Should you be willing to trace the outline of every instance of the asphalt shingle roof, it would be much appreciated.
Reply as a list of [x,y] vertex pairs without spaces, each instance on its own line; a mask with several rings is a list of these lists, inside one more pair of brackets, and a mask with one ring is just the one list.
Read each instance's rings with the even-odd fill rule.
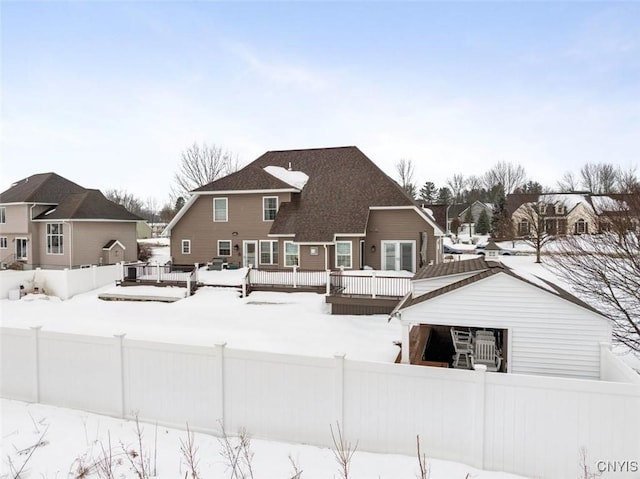
[[196,193],[232,190],[255,190],[291,188],[291,186],[266,173],[263,168],[267,166],[278,166],[307,174],[309,178],[301,193],[293,193],[291,204],[282,204],[271,228],[271,234],[295,234],[296,242],[332,242],[336,233],[361,234],[365,232],[370,206],[414,206],[414,202],[395,181],[390,178],[356,147],[346,147],[277,151],[269,151],[239,171],[195,190]]
[[138,221],[143,219],[131,213],[122,206],[110,201],[98,190],[85,188],[55,173],[49,172],[34,175],[16,182],[8,189],[0,194],[0,203],[35,203],[55,205],[51,209],[35,218],[39,220],[48,220],[91,219],[125,221]]
[[67,195],[74,193],[79,193],[85,190],[83,187],[54,173],[50,172],[46,173],[36,174],[16,182],[11,187],[0,194],[0,203],[47,203],[56,204],[63,200]]
[[92,189],[88,189],[80,193],[70,194],[55,208],[36,217],[35,220],[87,220],[91,219],[96,220],[135,221],[141,220],[141,218],[131,213],[122,206],[115,203],[107,199],[99,190]]

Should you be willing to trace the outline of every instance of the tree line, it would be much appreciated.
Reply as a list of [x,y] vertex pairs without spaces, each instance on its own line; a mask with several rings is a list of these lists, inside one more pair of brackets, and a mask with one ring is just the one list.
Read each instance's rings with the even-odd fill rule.
[[552,191],[560,193],[579,191],[595,194],[628,193],[638,188],[640,184],[635,168],[626,169],[606,163],[586,163],[578,173],[567,171],[553,188],[544,186],[535,180],[530,179],[524,167],[510,162],[498,162],[481,175],[465,175],[457,172],[445,180],[445,185],[436,186],[435,182],[427,181],[418,189],[418,185],[415,181],[415,166],[411,160],[401,159],[394,165],[398,182],[408,195],[429,204],[448,204],[471,203],[475,201],[497,204],[502,196],[513,193],[522,193],[539,194]]

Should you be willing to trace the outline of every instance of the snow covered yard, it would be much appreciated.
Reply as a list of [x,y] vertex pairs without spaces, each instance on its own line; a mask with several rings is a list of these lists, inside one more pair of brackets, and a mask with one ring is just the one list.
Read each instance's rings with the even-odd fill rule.
[[[101,455],[103,445],[107,449],[110,440],[114,458],[123,459],[122,465],[115,467],[116,477],[131,478],[137,477],[127,459],[121,454],[123,449],[139,451],[135,422],[117,419],[74,410],[1,399],[2,436],[0,447],[3,451],[0,477],[10,477],[9,458],[15,469],[19,469],[28,458],[33,446],[38,445],[26,464],[24,477],[60,478],[64,477],[77,478],[80,466],[90,466]],[[252,439],[251,450],[254,454],[252,464],[255,477],[290,479],[294,474],[289,457],[294,460],[302,472],[300,479],[322,479],[339,477],[338,466],[331,449]],[[158,479],[172,479],[184,477],[188,470],[180,451],[181,441],[186,442],[187,432],[141,422],[143,456],[148,458],[152,471],[156,469]],[[411,479],[417,477],[418,465],[416,457],[386,454],[376,454],[356,451],[351,464],[350,478]],[[230,472],[221,454],[220,439],[210,435],[194,433],[194,442],[198,450],[200,478],[229,478]],[[431,479],[452,479],[469,477],[476,479],[517,479],[522,476],[504,473],[481,471],[459,463],[429,459],[425,450],[431,469]]]
[[[400,340],[400,328],[393,320],[390,324],[386,315],[366,316],[330,316],[323,294],[309,293],[254,292],[246,298],[241,298],[237,289],[202,287],[192,296],[173,303],[106,301],[98,300],[98,293],[114,289],[107,287],[63,301],[52,298],[48,301],[1,301],[2,315],[1,326],[23,328],[42,326],[43,330],[104,336],[126,333],[127,338],[205,346],[226,342],[230,348],[327,357],[333,357],[335,353],[344,353],[350,359],[390,362],[394,360],[400,349],[393,342]],[[158,294],[166,294],[167,287],[157,287]],[[120,289],[133,292],[140,287],[133,286]],[[148,286],[143,286],[145,294],[151,294]]]

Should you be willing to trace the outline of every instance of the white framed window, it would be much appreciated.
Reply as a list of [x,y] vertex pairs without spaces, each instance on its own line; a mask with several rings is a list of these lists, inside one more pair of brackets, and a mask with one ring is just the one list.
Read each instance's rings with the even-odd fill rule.
[[181,243],[181,248],[182,254],[191,254],[191,241],[186,239],[183,239]]
[[272,221],[275,219],[278,209],[278,197],[263,197],[263,221]]
[[231,256],[231,243],[233,243],[229,240],[218,240],[218,256]]
[[581,218],[576,222],[576,233],[579,234],[583,234],[587,232],[587,224],[585,220]]
[[5,224],[6,222],[6,207],[0,207],[0,224]]
[[341,267],[346,268],[352,268],[352,241],[336,241],[336,267],[339,268]]
[[530,226],[529,222],[525,219],[518,221],[518,232],[520,236],[525,236],[529,235],[530,231]]
[[274,265],[278,263],[278,241],[268,240],[260,240],[259,244],[260,254],[260,264]]
[[288,241],[284,241],[285,259],[285,266],[290,267],[295,266],[299,266],[299,244]]
[[228,200],[225,196],[224,198],[213,198],[213,222],[228,222]]
[[47,254],[52,255],[60,255],[64,254],[63,235],[63,223],[46,223],[46,234]]
[[0,249],[7,249],[8,247],[8,242],[7,237],[0,237]]

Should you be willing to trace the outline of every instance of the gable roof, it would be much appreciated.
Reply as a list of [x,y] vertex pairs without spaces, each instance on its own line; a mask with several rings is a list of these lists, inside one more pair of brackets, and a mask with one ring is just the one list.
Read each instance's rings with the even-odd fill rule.
[[573,192],[571,193],[555,193],[533,194],[522,194],[516,193],[507,195],[506,201],[507,207],[507,211],[512,215],[522,204],[541,202],[552,205],[561,204],[566,208],[567,214],[581,204],[590,209],[593,208],[589,199],[590,194],[583,192]]
[[[344,147],[275,151],[269,151],[239,171],[210,183],[193,191],[195,195],[211,193],[235,191],[239,192],[278,189],[292,192],[292,202],[281,204],[269,234],[278,235],[295,235],[295,242],[333,242],[335,233],[350,234],[365,234],[370,207],[412,207],[424,219],[438,229],[436,222],[425,212],[420,212],[413,201],[396,182],[390,178],[355,146]],[[301,190],[267,173],[264,169],[271,165],[306,174],[309,178]]]
[[35,203],[56,204],[63,200],[67,195],[84,191],[83,187],[55,173],[50,172],[46,173],[36,174],[15,182],[11,187],[0,194],[0,203]]
[[[448,284],[442,287],[419,296],[411,298],[409,294],[394,311],[399,311],[419,304],[498,274],[505,274],[548,293],[560,297],[565,300],[604,317],[605,315],[587,303],[581,300],[556,284],[540,278],[535,278],[544,283],[546,288],[519,275],[510,268],[499,262],[487,261],[483,258],[476,258],[468,260],[457,261],[436,265],[427,265],[417,272],[413,280],[458,274],[476,271],[478,273]],[[442,267],[446,265],[452,265],[447,269]],[[429,271],[433,269],[436,274]]]
[[69,220],[101,220],[124,221],[138,221],[142,219],[127,210],[122,206],[115,203],[107,199],[99,190],[93,189],[84,189],[84,191],[68,195],[55,207],[45,212],[34,218],[34,221]]

